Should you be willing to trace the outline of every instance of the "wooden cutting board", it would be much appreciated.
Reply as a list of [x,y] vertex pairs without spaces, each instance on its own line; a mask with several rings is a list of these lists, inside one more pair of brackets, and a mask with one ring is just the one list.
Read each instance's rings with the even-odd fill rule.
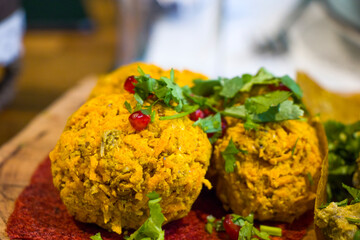
[[88,77],[71,89],[39,115],[23,130],[15,137],[0,148],[0,239],[9,239],[5,232],[7,220],[14,208],[14,203],[18,196],[29,183],[31,176],[38,165],[47,155],[55,145],[64,127],[68,117],[86,101],[91,90],[94,86],[96,82],[96,77]]

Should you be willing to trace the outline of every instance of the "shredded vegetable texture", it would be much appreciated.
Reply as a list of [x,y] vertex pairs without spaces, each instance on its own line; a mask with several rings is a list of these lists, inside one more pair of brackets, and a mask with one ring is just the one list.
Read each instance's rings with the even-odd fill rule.
[[[167,120],[186,116],[200,108],[208,108],[215,112],[219,112],[224,116],[230,116],[242,119],[246,121],[245,126],[248,129],[256,129],[258,123],[287,120],[292,119],[299,119],[304,113],[301,102],[302,92],[297,83],[288,76],[280,77],[275,77],[263,68],[260,69],[256,75],[246,74],[232,78],[219,78],[215,80],[194,80],[194,85],[191,89],[187,86],[182,88],[174,82],[174,71],[171,69],[170,78],[164,77],[156,80],[146,73],[145,74],[139,66],[138,70],[141,76],[136,77],[135,92],[134,96],[141,108],[143,113],[150,115],[152,106],[155,104],[160,103],[177,111],[177,115],[160,117],[160,120]],[[248,97],[244,105],[236,105],[236,100],[242,93],[251,91],[254,86],[259,85],[279,85],[284,84],[290,91],[275,91],[260,96]],[[206,124],[197,123],[200,127],[207,126],[204,131],[212,131],[216,132],[219,131],[219,127],[212,128],[209,130],[208,126],[215,126],[219,126],[218,118],[207,118]],[[148,97],[155,94],[157,100],[149,105],[144,105],[145,102],[149,102]],[[133,108],[126,103],[126,108],[131,112]]]
[[347,185],[352,185],[352,181],[353,175],[356,169],[356,159],[359,158],[360,148],[360,121],[347,125],[334,121],[327,121],[324,125],[328,141],[329,150],[328,159],[329,163],[328,174],[327,193],[329,201],[340,201],[347,197],[347,192],[342,187],[341,183],[345,183]]
[[152,192],[146,195],[150,198],[149,199],[148,205],[150,210],[150,215],[149,217],[140,228],[127,238],[129,240],[139,240],[143,239],[152,240],[164,240],[165,232],[161,229],[162,225],[165,220],[165,218],[161,211],[161,208],[159,202],[162,200],[156,192]]

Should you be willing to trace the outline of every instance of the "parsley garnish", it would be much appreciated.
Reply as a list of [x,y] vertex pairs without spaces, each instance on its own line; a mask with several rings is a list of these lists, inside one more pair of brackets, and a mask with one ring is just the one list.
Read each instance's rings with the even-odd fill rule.
[[235,155],[239,153],[240,152],[247,154],[247,151],[236,148],[235,144],[234,144],[232,139],[230,139],[229,143],[226,149],[222,152],[221,153],[225,161],[225,171],[228,173],[234,172],[235,164],[236,160]]
[[165,219],[164,215],[162,214],[161,209],[159,202],[162,200],[156,192],[152,192],[146,195],[150,198],[149,199],[148,205],[150,210],[150,214],[149,218],[145,221],[143,225],[128,238],[128,240],[139,240],[143,239],[154,240],[164,240],[165,233],[162,229],[161,227]]

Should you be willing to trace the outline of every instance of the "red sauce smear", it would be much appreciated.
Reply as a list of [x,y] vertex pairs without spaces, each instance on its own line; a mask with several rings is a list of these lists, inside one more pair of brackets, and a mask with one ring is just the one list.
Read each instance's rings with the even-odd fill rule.
[[[29,186],[25,188],[16,201],[14,211],[8,220],[6,232],[11,239],[31,239],[36,240],[49,239],[58,240],[75,239],[73,240],[88,239],[100,231],[103,240],[111,240],[124,239],[120,235],[109,232],[93,224],[80,223],[70,216],[60,198],[58,190],[53,185],[52,180],[50,160],[47,158],[42,162],[33,175]],[[213,191],[204,190],[194,204],[192,209],[187,216],[179,220],[169,223],[164,226],[166,240],[190,239],[199,240],[213,240],[228,239],[227,235],[223,232],[216,233],[215,229],[211,235],[205,231],[206,217],[211,214],[219,219],[227,213],[222,209],[222,205],[216,197]],[[271,237],[275,240],[299,240],[303,238],[306,233],[306,229],[311,225],[313,217],[312,211],[310,211],[291,224],[273,223],[271,225],[283,228],[283,238]]]

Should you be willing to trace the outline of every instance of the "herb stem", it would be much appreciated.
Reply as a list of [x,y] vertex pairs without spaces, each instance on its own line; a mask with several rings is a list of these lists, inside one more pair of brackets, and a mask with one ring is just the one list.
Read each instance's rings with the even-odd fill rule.
[[199,107],[198,105],[194,105],[196,106],[192,106],[190,110],[188,110],[188,111],[173,115],[169,116],[165,116],[158,118],[161,120],[169,120],[183,117],[188,115],[191,114],[191,113],[196,111]]
[[282,235],[282,229],[277,227],[275,227],[264,225],[260,225],[260,230],[261,232],[265,232],[269,234],[270,235],[274,236],[278,236],[281,237]]

